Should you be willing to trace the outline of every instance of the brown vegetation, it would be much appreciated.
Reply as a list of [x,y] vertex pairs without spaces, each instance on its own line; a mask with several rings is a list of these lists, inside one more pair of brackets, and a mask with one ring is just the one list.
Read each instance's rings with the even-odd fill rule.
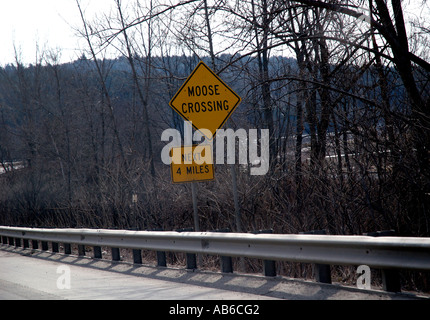
[[[88,50],[78,61],[63,65],[58,64],[56,53],[42,52],[34,65],[23,66],[18,57],[15,65],[2,68],[0,74],[0,168],[0,176],[0,224],[9,225],[173,230],[193,226],[191,189],[189,184],[171,185],[169,167],[161,163],[159,154],[164,145],[160,140],[161,131],[172,127],[183,131],[182,120],[168,106],[168,102],[199,60],[204,59],[243,99],[228,125],[233,128],[268,128],[270,133],[271,168],[266,176],[251,176],[246,166],[236,164],[242,231],[272,229],[276,233],[295,233],[311,230],[325,230],[331,234],[360,234],[371,231],[393,229],[401,236],[430,236],[430,128],[429,65],[425,49],[429,33],[424,21],[413,21],[412,35],[407,34],[401,1],[355,0],[338,2],[306,0],[289,1],[251,0],[237,3],[230,1],[188,1],[167,7],[154,0],[146,6],[138,2],[126,8],[117,0],[117,11],[90,24],[81,10],[82,23],[81,36],[87,40]],[[237,231],[230,166],[216,165],[216,180],[197,184],[200,230],[229,229]],[[123,58],[110,60],[102,56],[109,45],[116,47]],[[295,58],[289,60],[279,54],[287,51]],[[364,20],[360,6],[368,10]]]

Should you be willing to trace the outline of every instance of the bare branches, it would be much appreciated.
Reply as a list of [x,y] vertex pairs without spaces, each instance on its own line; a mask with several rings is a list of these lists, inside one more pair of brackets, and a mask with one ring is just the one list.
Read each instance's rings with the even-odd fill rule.
[[[206,61],[242,96],[242,102],[231,118],[233,126],[244,128],[270,128],[273,163],[267,176],[257,178],[249,175],[249,167],[240,165],[237,177],[243,229],[274,227],[278,232],[298,232],[302,228],[326,228],[333,233],[357,233],[369,228],[391,228],[399,226],[411,233],[430,221],[428,192],[429,178],[428,154],[429,146],[429,66],[426,55],[418,53],[426,44],[421,36],[411,41],[401,1],[358,0],[338,1],[296,0],[253,0],[237,1],[213,0],[161,1],[114,1],[115,7],[91,22],[78,1],[76,2],[82,22],[81,35],[88,47],[81,58],[65,66],[59,65],[53,54],[46,69],[39,63],[26,67],[19,64],[0,73],[0,119],[1,127],[0,146],[2,169],[15,155],[33,161],[33,169],[0,177],[12,182],[14,192],[30,180],[32,184],[21,193],[29,205],[46,213],[68,213],[63,220],[80,224],[131,225],[137,216],[140,228],[176,227],[190,222],[188,187],[170,185],[169,168],[160,163],[158,154],[164,146],[159,138],[162,130],[172,127],[181,129],[184,122],[168,107],[168,102],[201,58]],[[214,184],[201,184],[207,196],[199,213],[207,227],[235,226],[228,171],[220,165]],[[25,205],[13,192],[1,190],[0,200],[9,199],[8,218]],[[45,159],[45,166],[38,164],[45,176],[35,169],[35,159]],[[428,27],[417,22],[415,28],[424,33]],[[139,201],[130,207],[131,196],[137,194]],[[40,221],[49,221],[50,217],[37,216]],[[55,188],[59,192],[58,202],[53,195]]]
[[93,58],[94,63],[96,67],[101,85],[103,94],[106,100],[106,104],[111,120],[113,124],[113,128],[120,152],[120,156],[123,162],[127,166],[127,162],[119,133],[117,126],[109,93],[106,85],[105,78],[103,74],[102,69],[96,55],[93,45],[91,41],[89,32],[89,28],[80,5],[79,0],[76,0],[77,5],[79,10],[85,32],[84,35]]

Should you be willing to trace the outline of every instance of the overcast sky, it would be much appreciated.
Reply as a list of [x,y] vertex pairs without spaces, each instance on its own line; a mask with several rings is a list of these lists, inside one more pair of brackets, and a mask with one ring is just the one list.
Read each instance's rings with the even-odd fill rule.
[[[79,12],[76,4],[76,0],[15,0],[11,1],[1,0],[0,21],[0,65],[4,66],[9,63],[13,63],[15,59],[14,46],[20,51],[23,63],[34,63],[36,54],[36,42],[39,46],[41,51],[45,51],[42,49],[61,48],[62,61],[70,61],[80,56],[85,44],[78,42],[72,27],[81,27],[81,22]],[[86,14],[91,15],[95,10],[101,12],[108,9],[106,7],[113,2],[106,0],[81,0],[81,6],[86,10]]]
[[[61,62],[70,61],[80,57],[85,48],[85,43],[76,36],[73,27],[81,27],[82,23],[80,19],[79,11],[76,4],[76,0],[0,0],[2,5],[0,11],[0,66],[4,66],[15,61],[14,45],[17,49],[22,62],[26,64],[35,62],[37,42],[40,53],[49,49],[61,48]],[[110,0],[80,0],[81,6],[85,12],[85,17],[91,19],[96,13],[101,14],[109,11],[109,7],[114,3]],[[414,11],[419,17],[424,6],[428,10],[428,4],[423,6],[423,0],[404,0],[403,4],[409,12]]]

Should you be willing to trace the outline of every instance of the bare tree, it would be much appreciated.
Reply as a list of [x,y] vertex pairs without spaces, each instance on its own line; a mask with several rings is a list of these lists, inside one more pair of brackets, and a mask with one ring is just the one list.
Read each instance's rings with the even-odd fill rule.
[[76,0],[77,6],[78,7],[83,25],[83,30],[82,35],[87,42],[94,64],[95,64],[102,90],[102,93],[105,100],[105,104],[112,123],[114,132],[120,155],[123,163],[127,168],[127,161],[118,129],[118,124],[117,126],[110,95],[108,91],[102,66],[97,57],[96,52],[92,43],[91,39],[91,35],[88,24],[86,20],[80,4],[79,0]]
[[[152,146],[151,131],[149,123],[148,104],[149,89],[151,74],[151,51],[152,47],[151,40],[151,20],[148,20],[148,40],[147,46],[148,48],[146,57],[145,80],[144,85],[145,95],[141,87],[135,64],[133,50],[127,34],[127,24],[124,18],[121,7],[121,0],[116,0],[116,3],[123,35],[127,54],[127,59],[131,67],[133,80],[140,100],[143,108],[143,118],[146,141],[146,145],[148,149],[148,157],[150,165],[150,171],[152,176],[155,176],[154,158]],[[149,15],[151,15],[152,9],[152,1],[150,1]]]

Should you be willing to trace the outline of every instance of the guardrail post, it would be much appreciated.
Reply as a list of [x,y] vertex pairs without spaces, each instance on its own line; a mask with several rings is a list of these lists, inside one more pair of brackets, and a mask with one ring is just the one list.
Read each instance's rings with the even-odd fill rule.
[[45,251],[49,250],[48,249],[48,242],[46,241],[41,241],[42,250]]
[[15,247],[21,247],[21,239],[19,238],[15,238]]
[[[401,292],[401,285],[400,280],[399,271],[395,269],[382,269],[381,272],[383,286],[383,290],[389,292]],[[366,233],[364,235],[376,237],[389,236],[396,236],[396,234],[395,230],[383,230],[385,231],[381,231]]]
[[156,251],[157,261],[157,266],[160,267],[165,267],[167,266],[166,253],[163,251]]
[[52,252],[57,253],[59,252],[59,244],[56,242],[52,242]]
[[197,269],[197,267],[196,254],[192,253],[186,253],[186,269],[192,270]]
[[[276,265],[275,261],[271,260],[263,260],[263,272],[265,276],[270,277],[275,277],[277,273],[276,272]],[[273,233],[273,230],[271,229],[267,229],[269,230],[260,230],[250,232],[253,234],[268,234]]]
[[[232,257],[228,256],[220,256],[220,262],[221,272],[224,273],[233,273],[233,268]],[[231,232],[229,228],[225,228],[227,229],[219,229],[212,231],[215,232],[222,232],[226,233]]]
[[133,257],[133,263],[136,264],[142,264],[142,251],[139,249],[132,249]]
[[[166,252],[162,251],[156,251],[157,263],[157,267],[166,267],[167,265]],[[150,231],[165,231],[161,228],[155,228],[157,229],[153,229]]]
[[102,259],[102,254],[101,247],[99,246],[94,246],[93,248],[94,254],[94,258],[97,259]]
[[36,240],[32,240],[32,248],[34,249],[38,249],[38,241]]
[[[331,270],[330,265],[322,264],[314,264],[313,267],[313,271],[315,279],[317,282],[330,284],[332,283],[331,276]],[[313,231],[301,232],[299,233],[301,234],[314,234],[325,235],[327,231],[323,230],[311,230]]]
[[[142,264],[142,250],[140,249],[132,249],[133,261],[134,264]],[[135,225],[136,226],[135,230],[138,231],[139,229],[137,227],[137,219]]]
[[120,249],[118,248],[111,248],[112,258],[113,261],[119,261],[120,259]]
[[64,253],[67,254],[71,254],[71,244],[67,243],[64,243]]
[[78,256],[85,256],[85,245],[78,245]]
[[27,239],[23,239],[23,248],[25,249],[29,248],[29,240]]
[[13,237],[9,237],[8,239],[9,241],[9,245],[12,245],[10,246],[14,245],[14,238]]
[[[186,253],[186,269],[188,269],[192,270],[197,269],[197,263],[196,254],[194,253]],[[176,232],[193,232],[194,230],[194,228],[185,228],[181,229],[177,229]]]
[[7,237],[6,236],[2,236],[2,244],[7,244]]

